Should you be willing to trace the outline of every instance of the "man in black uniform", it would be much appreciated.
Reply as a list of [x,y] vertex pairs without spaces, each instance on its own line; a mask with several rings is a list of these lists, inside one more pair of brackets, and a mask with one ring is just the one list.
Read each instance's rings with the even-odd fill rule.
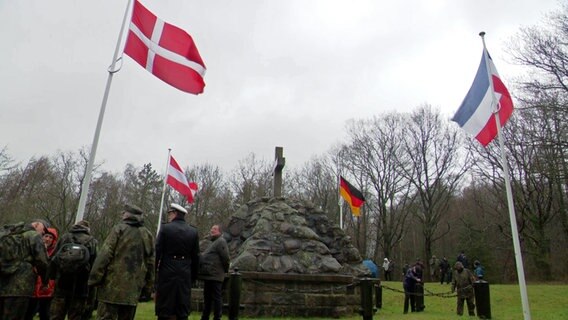
[[156,240],[156,261],[157,271],[155,312],[159,319],[168,319],[187,320],[190,313],[190,306],[192,282],[196,281],[199,262],[199,241],[197,229],[186,223],[184,218],[187,210],[176,204],[172,204],[168,212],[168,223],[162,226]]

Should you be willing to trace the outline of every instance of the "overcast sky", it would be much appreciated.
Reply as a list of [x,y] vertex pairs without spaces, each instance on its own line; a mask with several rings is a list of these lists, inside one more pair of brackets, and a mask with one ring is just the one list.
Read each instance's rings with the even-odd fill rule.
[[[149,162],[160,172],[164,171],[168,147],[183,167],[209,163],[230,171],[252,152],[262,159],[273,161],[275,146],[283,146],[288,167],[299,167],[313,156],[322,154],[345,139],[345,121],[354,118],[368,118],[389,111],[411,111],[424,102],[438,108],[449,118],[457,109],[472,82],[481,57],[482,43],[478,33],[485,30],[488,49],[506,85],[520,73],[519,68],[511,64],[503,49],[520,28],[544,23],[546,13],[561,8],[558,0],[419,0],[397,1],[361,0],[140,0],[144,5],[162,19],[192,34],[207,68],[205,93],[197,96],[182,92],[162,82],[125,55],[122,68],[114,77],[107,106],[96,158],[107,171],[122,172],[127,162],[139,166]],[[22,164],[32,158],[91,146],[107,79],[107,68],[111,62],[127,1],[108,0],[88,1],[0,0],[0,38],[3,42],[0,52],[0,148],[7,147],[9,155]]]

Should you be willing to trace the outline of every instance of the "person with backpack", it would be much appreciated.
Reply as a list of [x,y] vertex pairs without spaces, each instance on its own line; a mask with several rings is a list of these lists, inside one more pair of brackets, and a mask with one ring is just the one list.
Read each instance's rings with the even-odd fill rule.
[[72,226],[70,230],[61,237],[49,266],[48,273],[50,279],[55,279],[55,291],[50,311],[52,320],[63,320],[66,316],[70,320],[81,320],[89,295],[89,288],[87,284],[90,271],[97,254],[97,240],[90,234],[90,225],[88,221],[82,220]]
[[[30,301],[25,319],[26,320],[32,320],[38,312],[40,320],[50,320],[50,307],[53,295],[55,284],[54,280],[49,280],[48,285],[44,287],[41,277],[37,276],[36,284],[33,298]],[[55,252],[58,236],[58,231],[54,228],[47,228],[43,236],[43,240],[47,251],[48,259],[52,257]]]
[[46,249],[42,239],[47,223],[41,220],[36,220],[29,224],[19,223],[15,225],[4,226],[0,232],[0,319],[5,320],[21,320],[25,318],[29,302],[33,294],[38,273],[42,279],[43,283],[47,283],[45,275],[48,263]]

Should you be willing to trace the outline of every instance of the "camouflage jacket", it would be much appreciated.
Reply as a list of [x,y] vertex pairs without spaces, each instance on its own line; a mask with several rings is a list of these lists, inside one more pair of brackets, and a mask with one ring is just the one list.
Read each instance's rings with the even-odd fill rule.
[[143,226],[142,216],[132,216],[123,219],[122,223],[115,225],[105,240],[95,260],[87,283],[98,287],[97,297],[99,301],[109,303],[136,306],[142,291],[150,292],[154,283],[154,262],[155,258],[154,243],[154,237],[147,228]]
[[68,233],[64,234],[60,239],[55,250],[56,254],[64,244],[71,243],[78,243],[84,245],[89,251],[89,264],[84,269],[76,273],[78,274],[63,274],[59,269],[57,264],[54,259],[50,262],[48,270],[48,278],[52,279],[56,279],[55,292],[55,296],[63,296],[70,294],[81,297],[88,297],[88,288],[87,283],[91,266],[92,266],[97,255],[97,240],[90,234],[90,230],[83,226],[77,224],[72,226]]
[[44,279],[48,261],[46,249],[41,236],[30,224],[25,226],[26,230],[22,233],[26,255],[18,270],[14,273],[8,276],[4,276],[0,277],[0,297],[32,297],[34,292],[37,275],[41,275]]
[[474,293],[473,284],[475,280],[472,272],[469,269],[465,268],[460,272],[454,269],[453,276],[452,287],[452,291],[457,290],[457,295],[461,298],[473,297]]

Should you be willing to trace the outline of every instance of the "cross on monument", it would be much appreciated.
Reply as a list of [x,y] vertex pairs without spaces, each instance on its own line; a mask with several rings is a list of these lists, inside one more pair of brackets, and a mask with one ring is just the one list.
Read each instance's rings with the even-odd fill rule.
[[273,178],[274,176],[273,183],[273,187],[274,197],[280,197],[282,194],[282,171],[285,164],[285,159],[283,156],[283,147],[275,147],[275,158],[274,169]]

